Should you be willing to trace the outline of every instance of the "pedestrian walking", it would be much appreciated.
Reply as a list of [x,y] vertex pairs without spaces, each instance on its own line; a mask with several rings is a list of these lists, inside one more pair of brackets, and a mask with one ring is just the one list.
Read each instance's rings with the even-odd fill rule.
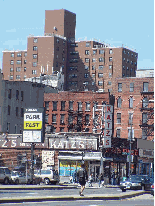
[[103,174],[101,172],[99,175],[99,188],[101,184],[101,183],[103,180]]
[[92,187],[93,178],[93,174],[90,174],[88,179],[89,187]]
[[80,169],[78,170],[77,175],[77,176],[79,180],[79,182],[81,186],[81,191],[79,192],[80,196],[84,196],[83,193],[83,192],[85,188],[86,181],[88,180],[87,171],[85,170],[85,166],[86,165],[82,164]]

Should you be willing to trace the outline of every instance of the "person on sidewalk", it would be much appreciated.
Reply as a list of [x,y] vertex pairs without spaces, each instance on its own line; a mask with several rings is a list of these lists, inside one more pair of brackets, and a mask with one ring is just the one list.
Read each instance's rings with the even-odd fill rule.
[[77,176],[79,180],[79,182],[81,186],[81,191],[79,192],[80,196],[84,196],[83,193],[83,192],[85,188],[86,181],[88,180],[87,171],[85,170],[85,166],[86,165],[82,164],[80,169],[78,170],[77,175]]
[[99,175],[99,188],[101,184],[101,183],[103,180],[103,174],[101,172]]
[[89,187],[92,187],[93,178],[93,174],[90,174],[88,179]]

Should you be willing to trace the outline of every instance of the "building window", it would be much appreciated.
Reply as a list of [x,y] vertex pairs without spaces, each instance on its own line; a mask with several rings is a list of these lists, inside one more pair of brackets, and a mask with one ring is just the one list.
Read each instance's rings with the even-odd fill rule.
[[77,74],[72,74],[68,76],[70,77],[68,78],[77,78]]
[[56,123],[56,114],[52,114],[52,123]]
[[99,70],[103,70],[103,65],[99,65]]
[[94,108],[95,110],[98,109],[98,102],[94,102]]
[[123,64],[123,70],[125,70],[125,66]]
[[90,111],[90,103],[88,102],[86,102],[86,111]]
[[112,69],[112,65],[109,65],[109,69],[111,70]]
[[21,60],[17,60],[16,63],[17,64],[21,64]]
[[116,131],[116,137],[119,138],[120,138],[120,131],[122,130],[118,129]]
[[104,54],[104,50],[99,50],[99,54]]
[[69,101],[69,110],[73,110],[73,101]]
[[17,125],[15,125],[15,134],[17,134]]
[[125,62],[125,58],[123,58],[124,63]]
[[77,81],[70,81],[69,80],[68,85],[71,86],[77,87],[78,83],[77,85]]
[[8,107],[8,115],[10,115],[11,108],[9,104]]
[[131,125],[133,120],[133,113],[129,113],[129,125]]
[[96,59],[94,58],[92,58],[92,62],[96,62]]
[[53,102],[53,111],[57,111],[57,101],[53,101],[52,104]]
[[10,124],[11,123],[7,122],[7,131],[9,134],[10,130]]
[[89,66],[85,65],[85,70],[89,70]]
[[21,68],[20,67],[16,67],[16,72],[20,72],[21,70]]
[[77,63],[78,61],[78,59],[74,58],[69,60],[71,64],[72,63]]
[[87,74],[86,72],[84,75],[84,78],[88,78],[89,76],[88,72]]
[[85,58],[85,62],[88,63],[89,63],[89,58]]
[[85,55],[89,55],[89,50],[85,50]]
[[98,78],[103,78],[103,73],[98,73]]
[[82,111],[82,102],[78,102],[78,111]]
[[117,113],[117,123],[121,124],[121,113]]
[[142,139],[147,140],[147,129],[142,129]]
[[111,85],[112,84],[111,81],[108,81],[108,85]]
[[32,74],[37,74],[37,70],[32,70]]
[[120,108],[121,108],[122,104],[122,100],[120,96],[117,100],[117,107]]
[[65,101],[61,101],[61,111],[65,111]]
[[23,55],[21,53],[17,53],[17,57],[21,57]]
[[103,81],[98,81],[98,86],[103,86]]
[[24,108],[21,108],[21,117],[24,117]]
[[19,100],[19,90],[16,90],[16,100]]
[[20,75],[16,75],[16,79],[20,79]]
[[25,100],[24,99],[24,91],[21,91],[21,101]]
[[13,72],[13,68],[11,66],[10,71],[11,72]]
[[15,58],[14,57],[14,53],[11,53],[11,57]]
[[95,66],[93,64],[92,69],[93,70],[95,70]]
[[12,61],[11,59],[10,64],[13,65],[14,63],[13,59]]
[[35,37],[33,40],[34,43],[37,43],[38,41],[37,37],[36,39]]
[[148,118],[147,113],[142,113],[142,122],[143,124],[147,124],[147,122]]
[[26,72],[26,67],[24,67],[24,72]]
[[112,49],[109,49],[109,54],[112,54],[113,53]]
[[[48,120],[49,116],[48,114],[45,114],[45,124],[48,124]],[[52,121],[52,123],[53,123],[53,122]]]
[[93,50],[93,55],[96,55],[97,54],[97,50]]
[[27,57],[27,52],[26,53],[25,51],[24,56]]
[[134,83],[130,83],[130,92],[133,92],[134,90]]
[[9,88],[8,94],[8,98],[11,99],[12,94],[12,90],[10,89]]
[[99,60],[99,62],[104,62],[104,58],[102,57],[100,57]]
[[143,92],[148,92],[148,82],[144,82],[143,85]]
[[45,109],[46,111],[49,110],[49,101],[45,101]]
[[18,118],[18,107],[16,107],[16,115]]
[[133,97],[130,97],[129,102],[129,108],[133,108]]
[[64,132],[64,127],[60,127],[60,132]]
[[72,115],[68,115],[68,124],[72,124],[73,122],[73,116]]
[[87,114],[85,116],[85,124],[88,125],[89,123],[89,116],[91,115]]
[[33,46],[33,51],[37,51],[38,47],[37,49],[37,46]]
[[109,57],[109,62],[112,62],[112,57]]
[[69,68],[70,71],[75,70],[77,70],[77,66],[75,67],[72,66],[70,67]]
[[88,85],[89,83],[90,82],[86,81],[82,84],[84,84],[84,86]]
[[90,47],[90,42],[86,42],[86,47]]
[[118,92],[122,92],[122,83],[118,83]]
[[95,73],[92,73],[92,78],[95,79]]
[[33,62],[32,65],[33,67],[37,67],[37,62]]
[[143,97],[142,104],[143,108],[147,108],[149,103],[149,101],[147,97],[145,97],[144,99]]
[[10,78],[8,79],[13,80],[13,75],[10,75]]
[[112,73],[109,73],[109,78],[112,78]]
[[60,114],[60,123],[61,125],[64,124],[65,114]]
[[37,59],[37,54],[33,54],[33,59]]

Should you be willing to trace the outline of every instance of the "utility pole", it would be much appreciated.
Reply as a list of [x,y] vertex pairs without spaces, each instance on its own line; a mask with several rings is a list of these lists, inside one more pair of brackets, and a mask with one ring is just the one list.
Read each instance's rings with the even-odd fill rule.
[[131,122],[130,127],[131,125],[131,130],[129,139],[130,143],[129,148],[129,178],[131,174],[131,148],[132,134],[132,123],[133,113],[131,116]]

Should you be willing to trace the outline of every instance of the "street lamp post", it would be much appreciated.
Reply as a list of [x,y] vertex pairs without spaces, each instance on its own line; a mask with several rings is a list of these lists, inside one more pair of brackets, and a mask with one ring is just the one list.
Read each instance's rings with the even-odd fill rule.
[[129,178],[131,174],[131,148],[132,134],[132,123],[133,113],[131,116],[131,125],[130,123],[131,127],[131,130],[129,138]]

